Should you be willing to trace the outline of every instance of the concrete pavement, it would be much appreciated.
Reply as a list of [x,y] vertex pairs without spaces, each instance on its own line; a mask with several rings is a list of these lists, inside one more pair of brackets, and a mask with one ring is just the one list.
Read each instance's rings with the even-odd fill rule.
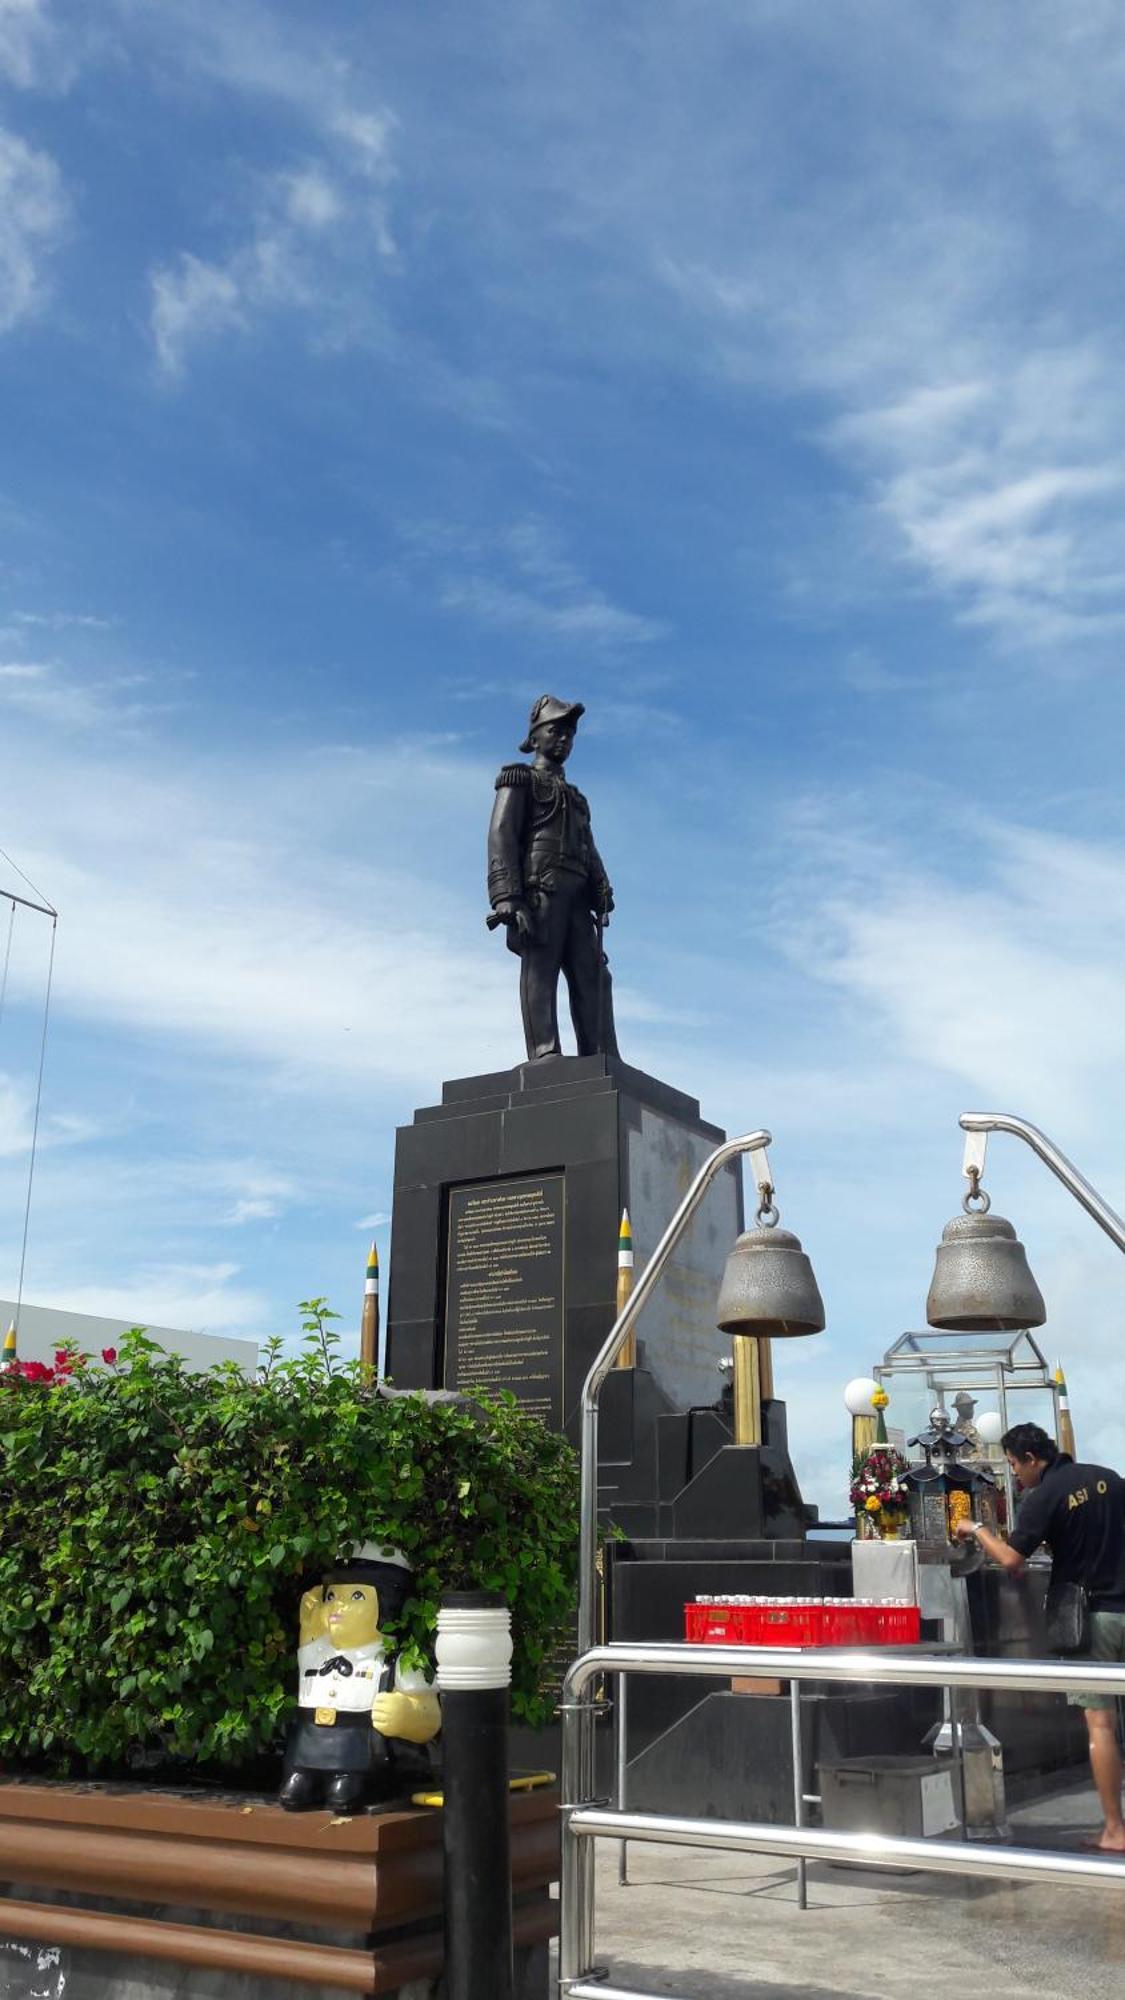
[[[1120,1887],[1010,1886],[943,1876],[897,1876],[811,1865],[808,1910],[797,1910],[793,1869],[777,1860],[635,1844],[629,1850],[629,1886],[618,1887],[618,1845],[599,1842],[597,1957],[617,1986],[687,2000],[863,2000],[923,1986],[984,2000],[1121,2000],[1125,1993],[1125,1862]],[[1011,1813],[1013,1841],[1074,1851],[1081,1835],[1099,1822],[1093,1792],[1086,1786]]]

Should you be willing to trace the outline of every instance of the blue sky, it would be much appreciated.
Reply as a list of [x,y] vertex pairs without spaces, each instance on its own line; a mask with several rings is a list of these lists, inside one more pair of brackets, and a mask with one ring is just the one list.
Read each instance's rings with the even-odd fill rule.
[[[1121,637],[1125,620],[1125,26],[1101,0],[914,8],[897,0],[639,5],[231,4],[231,0],[0,0],[0,842],[62,911],[27,1297],[238,1333],[292,1328],[296,1299],[319,1290],[356,1319],[370,1230],[386,1245],[394,1130],[450,1076],[520,1056],[511,960],[483,930],[483,831],[495,768],[515,752],[529,701],[545,687],[588,704],[572,769],[590,798],[620,907],[611,934],[624,1051],[734,1129],[770,1124],[784,1217],[814,1253],[831,1327],[778,1362],[805,1482],[833,1506],[845,1438],[839,1389],[921,1315],[934,1241],[959,1198],[960,1109],[1013,1108],[1043,1125],[1124,1208],[1120,1003],[1125,959]],[[1031,1248],[1071,1386],[1080,1445],[1123,1458],[1120,1260],[1028,1155],[994,1141],[989,1181]],[[16,1283],[45,925],[16,924],[0,1059],[0,1292]]]

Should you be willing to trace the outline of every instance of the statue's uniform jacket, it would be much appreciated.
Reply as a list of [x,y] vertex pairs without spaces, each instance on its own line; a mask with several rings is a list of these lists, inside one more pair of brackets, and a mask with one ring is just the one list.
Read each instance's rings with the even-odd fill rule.
[[589,807],[584,795],[561,775],[522,763],[504,766],[498,776],[488,844],[488,891],[493,906],[504,900],[525,898],[534,905],[539,895],[559,886],[558,876],[582,877],[588,885],[590,909],[604,908],[611,899],[610,883],[593,839]]

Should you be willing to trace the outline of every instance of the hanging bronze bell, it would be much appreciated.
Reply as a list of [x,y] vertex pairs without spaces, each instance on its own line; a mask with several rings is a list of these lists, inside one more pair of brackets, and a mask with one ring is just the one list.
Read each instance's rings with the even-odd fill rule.
[[797,1337],[818,1333],[825,1327],[824,1305],[808,1258],[795,1234],[781,1228],[760,1226],[741,1233],[728,1256],[718,1299],[717,1324],[723,1331],[773,1338]]
[[953,1218],[943,1230],[926,1305],[926,1322],[936,1328],[962,1332],[1004,1331],[1043,1326],[1047,1317],[1043,1297],[1028,1265],[1026,1253],[1010,1222],[986,1212],[967,1212]]

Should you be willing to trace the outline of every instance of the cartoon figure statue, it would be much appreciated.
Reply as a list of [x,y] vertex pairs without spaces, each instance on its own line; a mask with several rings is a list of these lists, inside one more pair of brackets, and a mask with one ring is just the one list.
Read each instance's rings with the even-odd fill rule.
[[324,1806],[338,1815],[354,1812],[371,1802],[391,1797],[427,1780],[432,1769],[425,1748],[441,1729],[440,1705],[429,1678],[418,1670],[403,1668],[380,1624],[397,1614],[409,1593],[411,1571],[401,1551],[366,1543],[332,1570],[320,1587],[306,1591],[301,1602],[298,1660],[300,1714],[288,1742],[279,1803],[289,1811]]

